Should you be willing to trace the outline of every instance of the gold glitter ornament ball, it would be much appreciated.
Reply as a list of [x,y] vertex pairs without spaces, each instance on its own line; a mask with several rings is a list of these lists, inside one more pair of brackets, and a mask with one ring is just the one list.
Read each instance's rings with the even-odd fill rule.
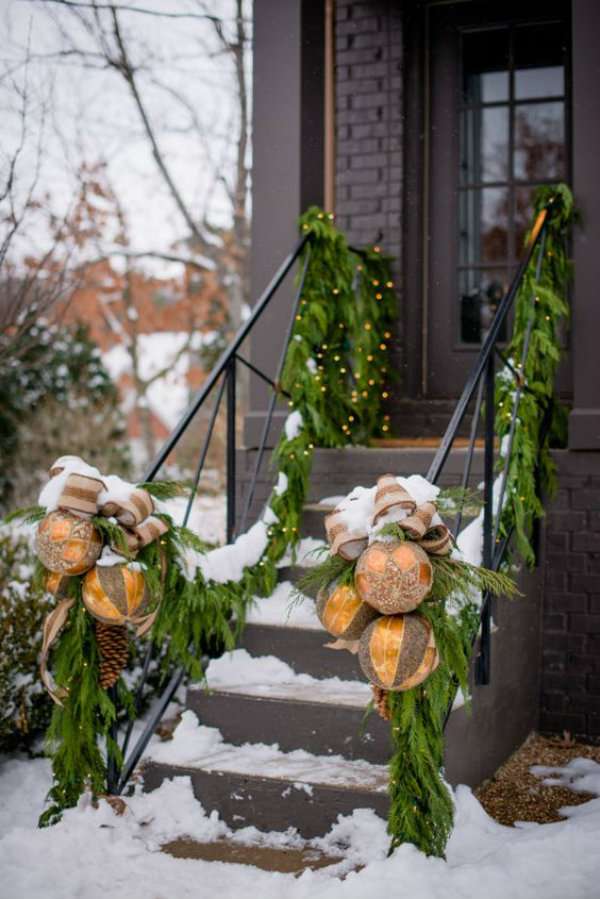
[[317,596],[316,607],[317,614],[322,624],[331,635],[337,638],[347,640],[357,640],[364,630],[378,615],[375,610],[361,599],[353,586],[349,585],[340,585],[334,583],[320,590]]
[[141,571],[130,568],[126,564],[110,566],[97,566],[87,573],[83,582],[82,597],[87,610],[96,620],[109,625],[123,625],[129,622],[135,623],[148,612],[151,599],[150,592]]
[[94,565],[102,550],[102,538],[90,520],[80,518],[66,511],[59,510],[50,513],[39,524],[36,539],[36,552],[43,565],[51,572],[61,575],[79,575],[87,571]]
[[427,619],[418,614],[382,616],[368,626],[361,636],[359,644],[359,662],[364,673],[371,683],[382,689],[392,691],[405,691],[420,685],[439,665],[439,658],[432,629]]
[[417,544],[411,541],[375,541],[362,554],[357,564],[355,575],[355,585],[360,598],[382,614],[387,615],[410,612],[417,608],[430,591],[433,579],[433,569],[426,552]]

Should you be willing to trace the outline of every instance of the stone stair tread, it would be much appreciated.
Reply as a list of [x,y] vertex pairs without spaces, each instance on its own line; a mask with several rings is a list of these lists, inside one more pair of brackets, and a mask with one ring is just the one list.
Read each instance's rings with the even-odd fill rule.
[[258,597],[247,612],[246,619],[247,624],[262,625],[291,628],[298,628],[321,631],[324,637],[328,637],[327,633],[323,628],[316,614],[314,602],[309,596],[301,602],[294,602],[294,585],[289,581],[281,581],[269,597]]
[[356,686],[352,689],[347,688],[323,687],[316,689],[309,685],[298,684],[292,682],[273,685],[265,684],[233,684],[213,689],[215,694],[234,694],[241,697],[259,698],[269,700],[336,705],[346,706],[361,709],[365,709],[372,697],[371,691],[366,683],[355,682]]
[[312,785],[364,793],[386,794],[388,782],[388,767],[361,760],[349,760],[339,756],[317,756],[300,749],[284,753],[275,745],[252,743],[236,746],[225,743],[218,729],[201,726],[192,712],[186,711],[171,740],[151,745],[145,758],[145,764],[167,766],[184,774],[196,770],[216,775],[231,773],[261,780],[281,782],[283,792],[289,786],[304,790],[310,795]]
[[206,684],[191,685],[189,689],[202,691],[207,688],[213,694],[225,693],[256,698],[312,703],[341,705],[364,709],[373,697],[367,681],[342,679],[338,677],[316,678],[309,674],[296,672],[282,660],[273,655],[258,657],[251,656],[245,649],[237,649],[211,661],[206,672]]

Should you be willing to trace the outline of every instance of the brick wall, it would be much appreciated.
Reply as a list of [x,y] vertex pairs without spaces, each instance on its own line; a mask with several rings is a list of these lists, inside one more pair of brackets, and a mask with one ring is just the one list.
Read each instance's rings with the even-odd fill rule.
[[[347,235],[350,242],[359,246],[379,241],[384,249],[398,260],[401,256],[403,102],[402,89],[402,33],[401,4],[383,1],[359,3],[350,0],[337,0],[335,33],[336,57],[336,223]],[[395,364],[401,365],[400,348],[402,334],[398,333],[394,342]],[[398,283],[399,271],[397,266],[395,274]]]
[[600,741],[600,454],[562,451],[555,454],[559,475],[559,492],[548,513],[545,532],[544,598],[542,632],[542,689],[540,719],[541,731],[558,732],[565,730]]
[[338,0],[336,7],[336,169],[336,209],[339,226],[348,234],[351,241],[361,243],[373,242],[382,230],[384,247],[395,256],[400,254],[402,180],[402,37],[400,13],[395,3],[393,13],[387,2],[358,3],[347,0]]

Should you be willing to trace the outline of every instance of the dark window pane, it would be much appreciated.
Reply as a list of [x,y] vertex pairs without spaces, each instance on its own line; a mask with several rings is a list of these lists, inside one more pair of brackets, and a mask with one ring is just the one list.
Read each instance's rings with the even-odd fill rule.
[[565,151],[564,144],[564,102],[534,104],[515,107],[514,144],[514,178],[521,180],[541,180],[549,178],[561,178],[564,174]]
[[[480,343],[484,340],[500,302],[508,288],[508,277],[505,269],[493,269],[484,271],[470,270],[460,272],[460,340],[464,343]],[[505,339],[505,335],[501,335],[501,339]]]
[[559,96],[564,94],[564,70],[562,66],[551,66],[542,68],[519,69],[515,71],[515,96],[516,100],[553,96]]
[[506,181],[508,177],[508,133],[509,113],[508,106],[479,108],[465,110],[463,114],[462,127],[462,167],[463,183],[493,181]]
[[505,261],[508,257],[508,221],[509,197],[507,188],[485,188],[461,191],[459,202],[460,228],[460,264],[466,265],[489,262]]
[[463,86],[465,102],[471,104],[504,101],[508,99],[509,86],[508,69],[509,34],[507,29],[494,29],[486,31],[463,34],[462,44],[463,64]]
[[568,33],[564,23],[556,22],[554,23],[540,23],[517,26],[514,35],[514,47],[515,69],[564,65],[566,56]]

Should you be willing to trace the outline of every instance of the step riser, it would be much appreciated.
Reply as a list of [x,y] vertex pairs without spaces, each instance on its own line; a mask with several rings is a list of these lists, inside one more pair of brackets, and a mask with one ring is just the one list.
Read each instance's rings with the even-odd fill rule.
[[226,772],[209,772],[190,768],[151,764],[144,766],[144,790],[148,792],[158,788],[164,780],[184,776],[190,776],[195,796],[208,815],[214,809],[230,828],[239,829],[251,825],[263,831],[284,831],[291,826],[297,829],[303,838],[310,839],[325,835],[336,822],[338,815],[350,815],[357,808],[371,808],[384,819],[388,816],[389,802],[386,793],[370,793],[327,786],[312,785],[312,795],[288,781],[262,778]]
[[294,628],[247,624],[240,640],[239,647],[245,649],[253,656],[273,655],[285,662],[297,673],[306,673],[318,678],[338,677],[347,680],[364,680],[358,661],[356,656],[344,650],[324,649],[325,644],[334,640],[327,632]]
[[389,725],[373,712],[365,719],[365,710],[332,704],[289,701],[221,693],[207,693],[201,689],[188,690],[186,706],[195,712],[201,724],[219,729],[227,743],[235,745],[254,743],[276,744],[285,752],[301,749],[319,755],[335,754],[351,760],[362,759],[378,764],[386,764],[389,758]]

